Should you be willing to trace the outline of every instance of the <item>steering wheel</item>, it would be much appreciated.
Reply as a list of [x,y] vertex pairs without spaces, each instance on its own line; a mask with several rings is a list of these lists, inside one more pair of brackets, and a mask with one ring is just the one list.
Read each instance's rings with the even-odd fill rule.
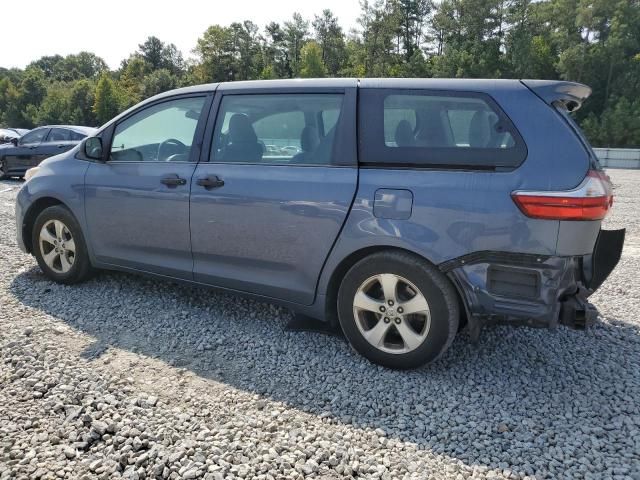
[[158,147],[157,158],[158,161],[165,161],[169,158],[174,154],[179,152],[171,152],[165,157],[162,156],[162,152],[163,148],[170,146],[178,147],[178,148],[182,153],[188,148],[185,144],[179,140],[171,138],[160,143]]

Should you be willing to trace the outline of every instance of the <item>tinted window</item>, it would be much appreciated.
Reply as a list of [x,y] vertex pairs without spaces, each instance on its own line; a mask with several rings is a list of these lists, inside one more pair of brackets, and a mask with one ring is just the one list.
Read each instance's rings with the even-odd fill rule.
[[70,129],[70,140],[73,141],[79,141],[87,137],[87,134],[75,131],[71,131]]
[[526,148],[512,123],[489,96],[483,94],[460,92],[398,91],[382,89],[363,89],[360,117],[360,141],[363,154],[360,159],[365,162],[411,165],[466,166],[475,167],[518,166],[526,157]]
[[69,141],[71,138],[71,131],[66,129],[58,128],[52,128],[46,140],[50,142],[65,141]]
[[19,142],[21,145],[28,144],[36,144],[41,142],[49,130],[45,128],[43,129],[37,129],[30,132],[26,134],[21,138]]
[[189,161],[191,149],[198,121],[205,101],[205,97],[192,97],[172,100],[151,106],[134,114],[116,126],[111,148],[111,160],[120,161]]
[[565,106],[561,104],[556,104],[555,108],[565,120],[579,138],[584,147],[589,152],[591,167],[597,170],[602,170],[602,167],[590,143],[586,137],[580,126],[579,126]]
[[339,94],[274,94],[272,95],[228,95],[223,97],[217,118],[211,155],[211,162],[291,164],[331,164],[336,127],[342,107],[343,96]]

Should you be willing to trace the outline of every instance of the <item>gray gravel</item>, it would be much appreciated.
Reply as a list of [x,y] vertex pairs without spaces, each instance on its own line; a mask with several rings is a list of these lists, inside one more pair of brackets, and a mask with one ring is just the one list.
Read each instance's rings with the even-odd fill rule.
[[410,372],[393,372],[367,363],[337,337],[282,331],[291,314],[277,307],[233,296],[116,273],[103,273],[83,286],[61,287],[45,279],[30,256],[20,253],[15,243],[13,205],[19,182],[0,181],[0,479],[41,478],[213,479],[232,478],[423,478],[444,479],[477,478],[640,478],[640,291],[637,274],[640,270],[640,171],[610,171],[616,185],[617,205],[609,226],[627,225],[628,239],[621,264],[594,298],[603,319],[588,332],[497,328],[485,331],[476,347],[462,334],[443,358],[430,367]]

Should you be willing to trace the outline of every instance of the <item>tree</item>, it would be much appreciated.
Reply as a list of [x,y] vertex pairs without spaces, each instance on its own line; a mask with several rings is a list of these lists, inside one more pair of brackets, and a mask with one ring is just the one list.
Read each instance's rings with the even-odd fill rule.
[[153,72],[144,78],[142,86],[142,94],[144,98],[147,98],[162,92],[176,88],[177,80],[173,74],[168,70],[164,69],[160,69]]
[[325,9],[320,16],[315,16],[314,20],[312,24],[315,32],[315,37],[322,51],[322,60],[329,74],[333,76],[337,75],[343,67],[346,55],[344,36],[341,28],[338,23],[338,20],[329,9]]
[[314,41],[310,41],[303,46],[301,50],[300,72],[300,76],[304,78],[318,78],[326,76],[327,70],[322,60],[322,51],[319,45]]
[[270,76],[265,78],[290,78],[292,75],[292,70],[285,38],[285,33],[279,24],[275,22],[271,22],[265,28],[266,37],[264,41],[263,53],[266,65],[265,70]]
[[501,51],[504,28],[504,0],[443,0],[433,20],[434,30],[442,33],[441,43],[440,47],[443,53],[434,60],[434,75],[445,77],[468,77],[477,78],[486,77],[491,78],[500,77],[503,69],[503,60]]
[[20,96],[21,102],[23,106],[31,105],[35,106],[39,105],[44,98],[47,92],[47,88],[43,71],[36,67],[31,67],[26,69],[20,87],[21,94]]
[[213,25],[208,28],[203,35],[197,41],[197,45],[194,51],[199,56],[199,63],[196,76],[200,82],[225,81],[233,79],[236,75],[235,55],[232,49],[233,41],[231,32],[228,28],[217,25]]
[[48,88],[47,93],[43,101],[38,110],[37,123],[40,124],[64,124],[69,122],[68,114],[69,108],[69,99],[65,90],[60,86]]
[[103,124],[112,118],[118,113],[119,109],[120,100],[117,93],[115,84],[108,74],[103,74],[97,84],[95,95],[95,99],[93,107],[93,112],[99,124]]
[[293,14],[292,20],[284,23],[284,41],[287,49],[287,53],[290,65],[292,77],[297,77],[300,72],[300,64],[301,50],[309,33],[309,22],[303,19],[303,17],[297,12]]
[[404,56],[408,63],[418,49],[419,50],[424,39],[424,26],[430,13],[433,8],[433,4],[431,0],[393,0],[393,10],[399,24],[399,38],[401,38]]
[[163,68],[164,64],[164,57],[163,53],[165,48],[164,43],[158,38],[154,36],[149,36],[145,42],[139,45],[139,50],[143,59],[150,64],[153,69]]
[[391,69],[398,61],[395,45],[395,40],[398,29],[397,16],[394,15],[391,4],[382,0],[377,0],[372,5],[366,0],[361,2],[362,13],[358,20],[362,30],[361,37],[363,50],[362,61],[366,76],[384,77],[389,75]]
[[95,84],[88,80],[84,79],[74,83],[69,96],[69,106],[71,110],[69,114],[69,120],[71,124],[92,126],[96,125],[96,119],[93,110],[93,106],[95,102]]
[[310,22],[298,13],[282,24],[266,20],[264,30],[251,21],[209,26],[197,41],[194,59],[186,62],[175,45],[166,43],[156,37],[149,37],[112,72],[96,54],[84,51],[69,55],[50,55],[34,60],[24,70],[0,68],[0,124],[28,128],[44,122],[68,122],[91,125],[106,121],[118,112],[147,97],[171,88],[205,82],[319,76],[463,77],[564,79],[585,83],[594,89],[591,97],[574,115],[594,144],[611,146],[640,145],[638,130],[640,87],[640,0],[362,0],[357,28],[345,33],[331,10],[324,10]]
[[0,82],[0,122],[7,126],[26,128],[30,128],[34,125],[31,118],[27,118],[21,104],[21,96],[18,89],[9,78],[3,78]]
[[154,36],[149,36],[145,42],[139,45],[139,52],[143,59],[150,65],[153,70],[164,69],[168,70],[173,74],[179,74],[184,68],[184,61],[181,53],[174,44],[166,44],[158,38]]
[[233,52],[236,52],[232,80],[245,80],[257,78],[261,71],[264,65],[260,47],[260,39],[257,25],[250,21],[245,21],[242,23],[232,23],[229,28],[229,32],[231,36],[231,43],[230,47]]

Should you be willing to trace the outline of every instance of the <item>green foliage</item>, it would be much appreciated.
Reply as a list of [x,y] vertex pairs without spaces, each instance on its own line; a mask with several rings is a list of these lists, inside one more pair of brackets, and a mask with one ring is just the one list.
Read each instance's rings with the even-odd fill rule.
[[242,23],[234,23],[227,27],[216,25],[209,27],[198,41],[195,51],[200,60],[196,76],[200,82],[214,82],[253,79],[258,78],[264,67],[260,45],[258,41],[258,27],[249,20]]
[[320,78],[326,76],[327,72],[327,69],[323,62],[322,55],[322,48],[314,41],[310,41],[303,46],[301,50],[300,72],[300,76],[304,78]]
[[345,33],[332,11],[323,10],[310,21],[295,13],[285,23],[269,22],[262,28],[250,21],[210,26],[199,38],[193,52],[196,58],[187,62],[175,45],[166,43],[156,37],[149,37],[114,70],[110,72],[104,61],[92,53],[46,56],[32,62],[24,70],[0,68],[0,124],[26,128],[45,123],[70,123],[92,125],[103,123],[120,111],[148,97],[172,88],[200,83],[238,80],[333,76],[374,77],[461,77],[565,79],[584,83],[592,87],[593,95],[575,115],[592,143],[598,146],[640,146],[640,0],[361,0],[361,12],[356,29]]
[[37,122],[40,124],[45,124],[68,123],[67,113],[69,110],[69,99],[68,92],[59,86],[52,86],[47,91],[47,93],[41,104],[37,114]]
[[150,97],[159,93],[176,88],[176,79],[168,69],[161,69],[160,70],[156,70],[144,78],[142,86],[142,90],[144,98]]
[[95,93],[95,98],[93,106],[93,112],[99,124],[105,123],[117,114],[120,108],[120,104],[122,100],[119,96],[114,82],[108,74],[103,74],[98,82]]
[[290,72],[293,77],[298,77],[300,73],[300,67],[301,51],[304,44],[307,39],[309,32],[309,22],[303,19],[304,18],[297,12],[293,14],[292,20],[284,23],[284,37],[283,41],[287,54]]
[[74,83],[71,89],[68,108],[70,113],[68,115],[69,123],[76,125],[96,125],[96,120],[93,111],[93,105],[95,102],[95,88],[93,82],[85,79]]
[[335,76],[342,70],[346,55],[344,36],[341,28],[338,23],[338,20],[329,9],[325,9],[320,16],[315,16],[314,20],[312,23],[317,41],[321,49],[321,58],[329,75]]

